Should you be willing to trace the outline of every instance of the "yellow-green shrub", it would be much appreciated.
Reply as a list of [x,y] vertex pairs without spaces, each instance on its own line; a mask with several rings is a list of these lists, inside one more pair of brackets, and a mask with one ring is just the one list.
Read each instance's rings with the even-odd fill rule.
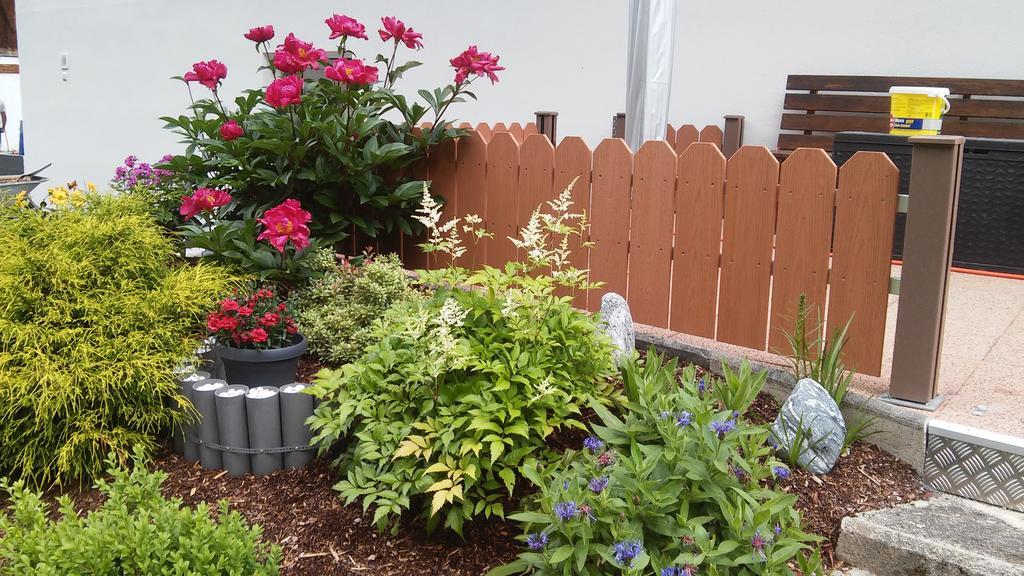
[[165,407],[168,398],[179,396],[172,368],[197,348],[202,317],[231,283],[227,272],[207,265],[187,266],[175,262],[173,243],[156,225],[145,204],[135,197],[90,197],[83,208],[47,211],[20,209],[10,203],[0,205],[0,474],[18,477],[37,485],[86,480],[101,470],[108,452],[125,462],[136,443],[149,452],[155,449],[154,434],[175,423],[176,415]]

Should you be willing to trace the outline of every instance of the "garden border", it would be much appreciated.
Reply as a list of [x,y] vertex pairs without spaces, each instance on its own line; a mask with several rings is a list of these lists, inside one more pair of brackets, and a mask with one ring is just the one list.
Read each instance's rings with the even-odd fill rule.
[[[918,474],[923,474],[925,459],[927,428],[930,417],[892,405],[854,390],[850,390],[841,409],[848,418],[852,413],[859,417],[875,417],[875,433],[866,440],[912,466]],[[785,370],[777,366],[688,343],[672,337],[659,334],[662,330],[638,324],[636,328],[637,347],[653,347],[660,352],[703,367],[715,374],[722,376],[722,362],[735,369],[744,359],[748,361],[752,368],[767,372],[766,389],[778,402],[785,402],[795,383],[793,377]]]

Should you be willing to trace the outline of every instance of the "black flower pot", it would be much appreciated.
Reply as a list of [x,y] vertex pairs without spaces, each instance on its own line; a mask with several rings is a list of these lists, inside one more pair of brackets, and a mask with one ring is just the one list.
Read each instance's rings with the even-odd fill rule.
[[294,343],[287,347],[263,350],[244,349],[217,345],[216,350],[225,370],[225,380],[232,385],[242,385],[250,387],[267,386],[279,387],[295,382],[299,360],[306,350],[308,341],[301,335],[296,335]]

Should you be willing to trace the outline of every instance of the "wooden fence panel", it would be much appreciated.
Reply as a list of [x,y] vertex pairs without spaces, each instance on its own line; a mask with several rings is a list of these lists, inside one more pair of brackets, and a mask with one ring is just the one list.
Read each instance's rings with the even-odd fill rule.
[[486,222],[487,231],[493,234],[493,239],[487,240],[488,244],[486,259],[486,264],[497,267],[503,267],[505,263],[516,259],[516,248],[507,238],[517,236],[517,197],[519,169],[519,146],[511,133],[494,133],[488,145],[486,187],[488,200]]
[[715,335],[715,327],[721,245],[726,160],[718,148],[709,143],[698,143],[688,147],[678,159],[677,184],[675,197],[676,231],[673,271],[670,329],[712,339]]
[[601,294],[608,292],[615,292],[625,297],[627,286],[627,265],[629,234],[630,192],[632,176],[632,154],[622,139],[606,139],[594,150],[592,171],[591,206],[592,214],[591,237],[592,243],[590,262],[592,280],[605,283],[602,288],[590,294],[588,301],[588,310],[595,311],[600,308]]
[[[411,235],[401,234],[401,260],[406,269],[414,270],[426,268],[428,264],[427,254],[422,251],[418,244],[424,243],[426,238],[425,233]],[[412,177],[417,180],[430,182],[429,158],[439,149],[433,148],[427,158],[425,158],[414,167]],[[454,146],[454,140],[451,145]]]
[[839,171],[828,317],[828,331],[832,332],[852,318],[848,334],[849,339],[843,353],[846,365],[859,372],[876,376],[880,374],[891,266],[891,251],[897,199],[899,173],[894,164],[882,152],[857,152]]
[[825,318],[827,289],[837,169],[829,156],[822,149],[800,148],[781,165],[779,190],[772,291],[771,324],[769,339],[769,349],[784,355],[791,353],[786,334],[793,331],[797,314],[797,304],[801,294],[805,294],[810,323]]
[[[555,150],[554,192],[559,193],[576,179],[572,192],[572,212],[577,213],[585,213],[589,220],[592,216],[590,204],[592,153],[583,140],[578,137],[569,137],[562,140]],[[589,268],[589,249],[581,244],[589,239],[589,235],[585,231],[583,237],[570,239],[571,256],[570,261],[572,266],[581,270]],[[581,309],[587,309],[588,291],[579,291],[574,296],[573,305]],[[569,295],[563,290],[562,294]]]
[[676,172],[676,156],[671,147],[664,141],[647,141],[635,155],[630,220],[630,231],[628,296],[633,317],[637,322],[659,327],[668,327],[673,228],[674,223],[673,202]]
[[[486,219],[487,210],[486,181],[487,143],[479,131],[473,131],[468,136],[461,138],[458,145],[457,166],[457,213],[461,218],[471,213]],[[488,240],[483,238],[477,245],[470,242],[465,242],[466,254],[458,261],[459,265],[469,268],[479,267],[486,259]]]
[[554,197],[553,191],[554,149],[550,141],[544,135],[533,135],[525,141],[520,149],[520,170],[518,196],[517,222],[520,229],[526,226],[533,211]]
[[699,132],[699,141],[713,143],[721,149],[723,144],[724,136],[723,131],[716,125],[707,125]]
[[508,130],[517,142],[521,144],[524,143],[524,132],[523,128],[520,123],[516,122],[509,125]]
[[488,123],[481,122],[475,127],[475,131],[478,132],[485,142],[489,141],[493,133],[492,127]]
[[665,140],[671,148],[675,149],[676,135],[676,130],[670,123],[666,128]]
[[674,148],[678,156],[682,154],[690,144],[699,141],[699,134],[698,130],[695,126],[687,124],[676,129]]
[[774,231],[779,165],[771,152],[765,146],[744,146],[728,161],[724,211],[723,243],[717,337],[721,341],[761,350],[765,349],[768,317],[773,235]]
[[535,122],[528,122],[524,127],[524,138],[530,135],[534,134],[538,134],[539,132],[538,128]]

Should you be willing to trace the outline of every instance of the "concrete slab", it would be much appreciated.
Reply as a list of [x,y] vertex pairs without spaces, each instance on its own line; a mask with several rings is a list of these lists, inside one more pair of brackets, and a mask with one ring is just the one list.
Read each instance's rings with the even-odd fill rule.
[[1024,549],[1019,545],[1024,539],[1024,514],[1009,511],[949,496],[940,496],[933,499],[866,513],[843,519],[837,552],[843,561],[857,567],[888,576],[944,576],[952,574],[986,576],[997,574],[1005,576],[1024,576]]

